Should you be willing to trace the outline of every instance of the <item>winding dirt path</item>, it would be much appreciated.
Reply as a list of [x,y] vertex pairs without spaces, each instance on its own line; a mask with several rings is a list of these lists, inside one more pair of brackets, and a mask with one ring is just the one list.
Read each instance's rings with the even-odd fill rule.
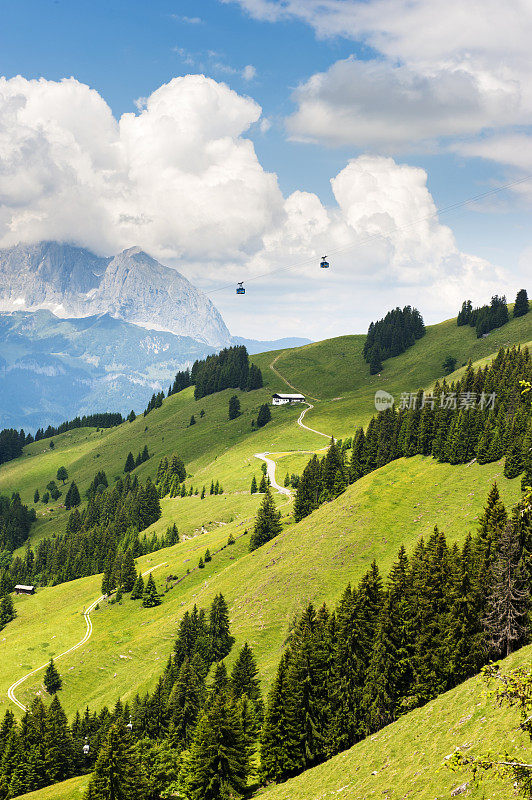
[[[86,624],[86,630],[82,639],[77,643],[65,651],[54,657],[54,662],[82,647],[90,638],[93,631],[93,627],[90,615],[96,606],[105,599],[105,595],[101,595],[82,613]],[[10,700],[20,709],[25,713],[28,709],[22,702],[18,700],[14,691],[30,677],[48,666],[49,660],[46,663],[31,671],[15,682],[8,689],[7,694]],[[161,562],[142,573],[143,577],[158,568],[165,565],[168,562]]]
[[[286,487],[282,486],[277,482],[275,476],[276,466],[276,462],[266,456],[286,454],[286,450],[280,453],[272,453],[267,451],[262,453],[256,453],[255,457],[265,462],[267,466],[267,473],[271,486],[280,493],[290,497],[292,496],[292,491]],[[303,420],[307,412],[311,410],[314,406],[309,403],[305,403],[306,407],[301,413],[296,423],[302,428],[326,438],[336,440],[330,435],[309,427],[304,424]],[[303,453],[309,453],[315,451],[300,450],[290,451],[290,454]],[[297,392],[298,390],[290,384],[287,384]],[[277,359],[269,365],[273,370],[273,365]],[[320,449],[327,449],[325,447]]]

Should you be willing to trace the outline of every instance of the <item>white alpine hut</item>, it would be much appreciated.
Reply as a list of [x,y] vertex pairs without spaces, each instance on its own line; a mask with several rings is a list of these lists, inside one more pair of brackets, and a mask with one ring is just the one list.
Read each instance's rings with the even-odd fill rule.
[[280,405],[289,404],[300,403],[305,401],[305,396],[301,394],[297,393],[292,394],[282,393],[275,393],[272,397],[272,405]]

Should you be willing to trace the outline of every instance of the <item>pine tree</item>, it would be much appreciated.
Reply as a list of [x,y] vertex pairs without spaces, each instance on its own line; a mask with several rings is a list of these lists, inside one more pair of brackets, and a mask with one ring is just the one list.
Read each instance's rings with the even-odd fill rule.
[[528,297],[526,289],[521,289],[517,294],[514,307],[513,314],[514,317],[519,317],[523,316],[527,314],[529,310],[529,304]]
[[40,499],[40,494],[38,489],[36,489],[34,493],[33,503],[38,503]]
[[157,591],[157,589],[153,578],[152,573],[150,573],[142,597],[142,604],[144,608],[149,608],[157,606],[161,604],[161,598]]
[[85,800],[90,790],[94,800],[145,800],[146,794],[145,781],[140,762],[129,733],[122,718],[112,724],[96,761],[94,772],[91,778]]
[[62,688],[62,680],[58,671],[52,659],[51,658],[48,666],[47,667],[44,676],[44,685],[48,693],[52,695],[54,694]]
[[258,489],[259,493],[263,493],[267,491],[268,484],[266,478],[267,477],[263,474],[260,481],[259,487]]
[[241,414],[240,407],[240,403],[239,399],[237,395],[233,395],[229,400],[229,405],[228,416],[229,420],[236,419]]
[[280,520],[282,515],[277,510],[269,487],[267,487],[265,495],[259,508],[255,522],[254,529],[250,539],[250,551],[253,551],[281,533],[282,527]]
[[257,492],[257,482],[255,476],[253,476],[251,483],[250,493],[253,494]]
[[210,609],[209,618],[209,634],[211,646],[212,659],[215,661],[221,661],[230,651],[234,642],[234,638],[230,634],[230,630],[228,608],[225,599],[221,593],[215,596]]
[[200,556],[200,558],[198,564],[198,568],[200,569],[204,569],[204,564],[203,557]]
[[133,455],[131,451],[130,451],[127,456],[124,468],[124,472],[126,473],[131,472],[134,468],[135,470],[135,460]]
[[189,796],[195,800],[219,800],[225,798],[242,796],[246,792],[249,767],[248,752],[240,718],[232,701],[222,693],[211,704],[206,707],[198,723],[191,749],[187,781]]
[[196,656],[191,661],[188,657],[183,661],[176,680],[169,697],[167,707],[170,718],[170,732],[169,737],[173,746],[177,748],[188,748],[191,744],[197,720],[204,700],[205,690],[203,670],[200,657]]
[[130,549],[125,552],[121,567],[121,586],[125,592],[131,592],[137,579],[137,572],[133,555]]
[[196,424],[195,416],[193,414],[190,419],[189,426],[192,426]]
[[293,704],[292,688],[289,680],[290,652],[286,651],[281,658],[274,683],[268,699],[261,737],[261,774],[264,781],[283,781],[295,774],[299,768],[300,760],[300,744],[295,722],[295,715]]
[[9,594],[5,594],[0,601],[0,631],[11,621],[16,618],[16,613],[13,601]]
[[44,740],[45,756],[45,766],[48,779],[50,783],[56,783],[67,779],[73,774],[74,760],[74,748],[71,733],[68,726],[67,718],[55,693],[46,715],[46,728]]
[[528,613],[530,605],[530,593],[526,580],[526,573],[520,557],[519,539],[514,523],[510,520],[503,529],[492,571],[493,577],[484,624],[488,643],[496,655],[506,657],[518,646],[525,642],[529,628]]
[[256,422],[257,427],[262,427],[268,423],[271,419],[271,414],[270,409],[268,404],[262,404],[259,410]]
[[65,509],[69,510],[80,505],[81,499],[77,484],[73,481],[70,486],[67,492],[65,499]]
[[238,700],[245,694],[254,705],[256,709],[262,713],[262,709],[263,705],[260,690],[260,680],[258,677],[258,670],[255,658],[252,650],[246,642],[241,649],[232,670],[230,682],[231,692],[234,698]]
[[141,599],[143,595],[144,591],[144,581],[141,573],[139,572],[134,585],[130,596],[132,600]]
[[207,563],[211,561],[212,559],[212,557],[209,549],[207,549],[204,556],[204,562]]

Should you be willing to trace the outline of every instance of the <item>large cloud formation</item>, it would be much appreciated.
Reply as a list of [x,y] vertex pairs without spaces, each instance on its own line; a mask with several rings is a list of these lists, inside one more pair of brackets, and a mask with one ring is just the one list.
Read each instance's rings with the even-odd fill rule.
[[[369,317],[398,302],[421,302],[418,292],[424,292],[424,307],[434,317],[452,311],[465,294],[479,300],[500,287],[501,280],[487,262],[460,252],[450,229],[439,222],[424,171],[384,157],[366,155],[352,160],[331,182],[335,203],[327,208],[316,194],[297,191],[285,199],[279,190],[276,176],[263,170],[246,132],[262,117],[257,103],[202,75],[176,78],[139,103],[139,111],[116,119],[100,94],[73,79],[57,82],[17,78],[0,80],[0,246],[45,239],[73,242],[105,255],[137,244],[156,257],[182,270],[192,281],[208,288],[261,273],[272,276],[250,285],[245,304],[235,305],[233,291],[212,295],[233,330],[262,338],[281,332],[317,336],[363,329]],[[316,262],[323,253],[330,254],[335,267],[323,275]],[[298,265],[277,278],[276,270],[288,264]]]
[[137,242],[158,257],[210,258],[256,249],[258,239],[275,219],[283,202],[275,177],[263,170],[256,157],[252,143],[241,135],[261,117],[261,109],[253,100],[240,96],[223,84],[199,75],[176,78],[145,99],[139,114],[124,114],[118,122],[99,93],[73,79],[56,82],[43,80],[0,79],[0,243],[5,247],[20,241],[46,239],[77,240],[99,252],[112,252]]
[[532,6],[528,0],[518,0],[508,6],[494,0],[466,3],[461,0],[312,0],[223,0],[237,3],[257,18],[274,22],[280,19],[295,18],[303,20],[313,27],[320,38],[338,36],[366,44],[376,53],[368,62],[352,58],[338,62],[325,72],[314,75],[294,92],[297,109],[287,124],[294,137],[335,145],[348,144],[364,147],[385,147],[391,151],[414,149],[421,141],[477,134],[485,129],[532,124],[532,63],[530,59],[530,42],[532,38]]

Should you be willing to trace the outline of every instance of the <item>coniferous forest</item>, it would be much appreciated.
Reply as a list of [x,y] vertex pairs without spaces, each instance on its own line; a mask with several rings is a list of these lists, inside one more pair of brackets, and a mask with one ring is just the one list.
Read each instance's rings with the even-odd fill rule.
[[[105,488],[103,474],[96,475],[97,486],[89,494],[89,499],[85,508],[80,512],[77,506],[81,500],[72,508],[65,533],[54,538],[45,538],[38,542],[34,550],[28,547],[24,556],[13,559],[4,577],[12,584],[30,582],[42,585],[54,585],[77,578],[106,571],[114,562],[118,553],[130,549],[135,557],[158,549],[165,545],[155,537],[148,539],[138,535],[161,516],[158,491],[149,478],[144,485],[128,473],[109,488]],[[33,513],[20,506],[20,501],[13,500],[5,512],[13,517],[24,520]],[[26,535],[16,546],[22,544],[30,530],[28,525]]]
[[[309,604],[291,631],[266,703],[261,696],[256,661],[247,643],[240,651],[229,675],[224,660],[233,648],[227,605],[222,595],[216,596],[208,612],[196,608],[182,616],[173,652],[153,691],[124,705],[118,699],[115,708],[77,714],[69,726],[56,693],[48,709],[38,697],[18,725],[8,710],[0,728],[0,796],[3,800],[84,772],[93,772],[86,798],[107,798],[110,780],[142,800],[154,800],[164,792],[181,792],[188,798],[242,796],[250,785],[285,780],[325,760],[476,673],[488,660],[506,655],[530,641],[530,588],[532,584],[532,510],[524,500],[508,513],[494,483],[474,537],[469,535],[462,546],[450,545],[437,527],[426,543],[422,538],[410,555],[402,546],[386,580],[374,562],[356,586],[347,585],[334,610]],[[135,591],[131,581],[123,590]]]
[[425,327],[420,312],[415,308],[406,305],[403,309],[397,308],[387,313],[384,318],[370,324],[364,345],[363,352],[364,359],[370,366],[370,373],[375,374],[382,370],[382,362],[391,357],[399,355],[411,346],[425,334]]
[[454,464],[468,463],[475,458],[482,465],[506,456],[504,471],[505,477],[512,478],[522,474],[523,486],[532,484],[532,412],[529,401],[522,394],[521,381],[530,380],[532,373],[532,361],[528,349],[513,348],[508,350],[501,350],[490,365],[476,370],[469,364],[461,379],[448,385],[445,380],[436,383],[432,392],[406,393],[394,407],[378,413],[370,422],[365,433],[360,427],[350,441],[332,443],[325,457],[313,456],[303,471],[296,493],[294,512],[296,520],[301,520],[321,504],[340,495],[350,483],[397,458],[418,455],[432,456],[439,461]]

